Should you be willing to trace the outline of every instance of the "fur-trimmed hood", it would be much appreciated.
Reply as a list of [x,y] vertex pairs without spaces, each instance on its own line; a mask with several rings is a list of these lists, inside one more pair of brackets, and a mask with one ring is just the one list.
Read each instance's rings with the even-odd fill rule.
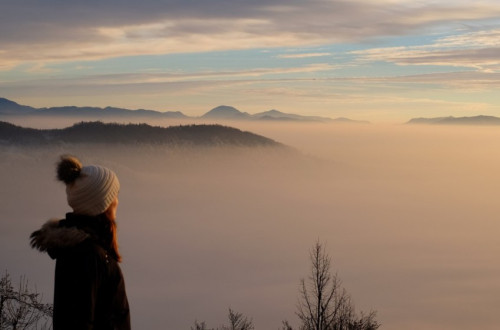
[[82,229],[75,226],[64,226],[63,224],[66,220],[51,219],[44,224],[41,228],[30,235],[30,243],[31,247],[40,251],[41,252],[47,252],[52,258],[56,257],[56,253],[61,250],[74,247],[86,240],[91,236],[89,233]]

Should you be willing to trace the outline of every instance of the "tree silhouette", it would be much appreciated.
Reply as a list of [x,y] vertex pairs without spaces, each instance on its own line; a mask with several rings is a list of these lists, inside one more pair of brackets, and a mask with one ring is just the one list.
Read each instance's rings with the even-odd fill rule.
[[248,318],[241,313],[236,312],[229,308],[228,318],[229,320],[229,325],[223,325],[217,328],[208,328],[205,322],[201,322],[195,321],[194,327],[191,327],[191,330],[253,330],[254,328],[252,320]]
[[[368,314],[361,313],[357,315],[350,296],[342,286],[337,274],[331,274],[331,259],[325,250],[324,246],[318,241],[310,251],[311,271],[307,279],[300,279],[300,294],[296,313],[301,322],[298,329],[303,330],[377,330],[381,325],[375,320],[376,312],[372,311]],[[205,323],[196,321],[191,330],[253,330],[254,326],[251,320],[241,314],[229,309],[229,326],[225,325],[217,328],[208,328]],[[294,330],[288,321],[283,320],[280,330]]]
[[[375,319],[376,313],[372,312],[366,315],[357,316],[350,297],[342,286],[337,274],[332,274],[330,270],[331,266],[331,259],[320,242],[317,242],[310,252],[311,268],[311,272],[306,280],[302,279],[300,283],[300,296],[297,311],[297,315],[301,322],[300,330],[373,330],[378,329],[380,325]],[[283,324],[283,328],[290,330],[290,326],[286,320]]]
[[242,314],[237,312],[234,312],[230,307],[229,309],[229,313],[228,317],[230,322],[229,326],[224,326],[223,325],[222,330],[253,330],[254,328],[252,321],[250,320]]
[[28,279],[21,277],[18,289],[14,289],[8,271],[0,278],[0,330],[15,329],[46,329],[50,328],[53,309],[51,304],[43,304],[41,301],[41,295],[35,291],[30,291],[28,285]]

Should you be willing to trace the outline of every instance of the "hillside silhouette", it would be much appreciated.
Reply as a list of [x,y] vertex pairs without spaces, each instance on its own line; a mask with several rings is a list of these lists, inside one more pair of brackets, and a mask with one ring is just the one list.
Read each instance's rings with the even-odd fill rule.
[[69,106],[42,108],[34,108],[29,106],[21,105],[13,101],[0,97],[0,116],[54,116],[75,117],[98,118],[121,117],[139,117],[162,118],[189,118],[179,111],[169,111],[163,112],[151,110],[139,109],[135,110],[113,107],[107,107],[103,108],[95,107],[85,107]]
[[466,117],[455,117],[451,116],[447,117],[425,118],[414,118],[407,122],[407,124],[421,124],[444,125],[500,125],[500,117],[489,116],[479,115],[478,116]]
[[125,124],[94,122],[82,122],[63,129],[40,129],[26,128],[0,121],[0,144],[17,145],[44,145],[62,143],[93,143],[146,144],[180,146],[220,146],[224,145],[233,146],[282,146],[281,144],[270,139],[250,132],[246,132],[235,128],[219,125],[186,125],[166,127],[151,126],[146,124]]

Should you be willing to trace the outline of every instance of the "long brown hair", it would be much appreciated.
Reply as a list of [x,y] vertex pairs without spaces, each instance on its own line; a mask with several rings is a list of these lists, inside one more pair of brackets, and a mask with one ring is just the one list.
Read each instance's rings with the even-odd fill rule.
[[109,218],[106,212],[97,216],[98,221],[100,225],[99,226],[99,230],[98,235],[101,242],[111,255],[115,259],[119,262],[121,262],[122,258],[119,252],[118,244],[117,231],[117,224],[115,220]]
[[120,262],[122,261],[122,258],[119,252],[118,246],[117,229],[117,225],[115,220],[109,220],[110,224],[111,240],[110,245],[110,249],[114,256],[117,261]]

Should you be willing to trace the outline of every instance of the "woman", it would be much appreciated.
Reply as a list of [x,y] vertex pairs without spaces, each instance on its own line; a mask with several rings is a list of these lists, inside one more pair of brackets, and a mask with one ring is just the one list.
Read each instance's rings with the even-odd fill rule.
[[54,330],[79,329],[130,329],[130,314],[123,276],[119,264],[121,257],[118,250],[116,226],[116,211],[118,204],[119,181],[114,172],[102,166],[83,166],[78,159],[70,156],[62,156],[57,166],[57,178],[66,184],[67,201],[74,211],[66,214],[65,219],[49,221],[31,235],[31,246],[43,252],[47,252],[51,258],[56,259],[53,326]]

